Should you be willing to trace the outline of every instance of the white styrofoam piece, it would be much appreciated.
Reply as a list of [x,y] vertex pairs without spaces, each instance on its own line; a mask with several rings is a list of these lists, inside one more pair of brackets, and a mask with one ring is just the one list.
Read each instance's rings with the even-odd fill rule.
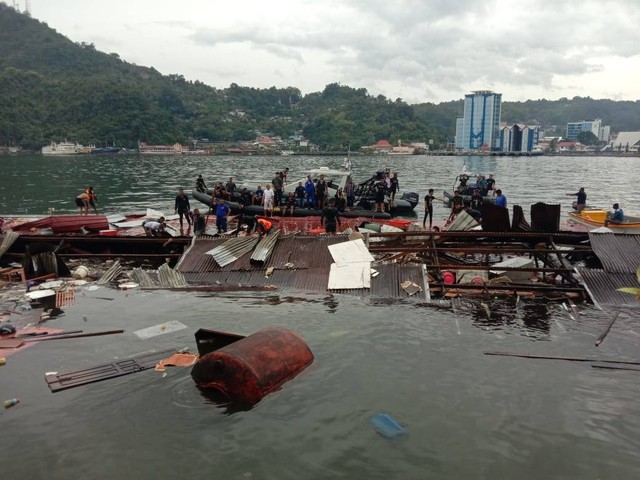
[[351,289],[355,289],[370,288],[371,282],[371,271],[370,262],[362,262],[358,263],[350,263],[342,265],[338,265],[334,262],[331,266],[328,283],[328,290]]
[[334,261],[337,265],[341,265],[353,263],[371,262],[375,260],[368,250],[362,239],[358,239],[351,241],[335,244],[328,247]]
[[170,333],[184,329],[189,328],[181,322],[174,320],[139,330],[135,331],[134,334],[143,340],[151,338],[168,333]]

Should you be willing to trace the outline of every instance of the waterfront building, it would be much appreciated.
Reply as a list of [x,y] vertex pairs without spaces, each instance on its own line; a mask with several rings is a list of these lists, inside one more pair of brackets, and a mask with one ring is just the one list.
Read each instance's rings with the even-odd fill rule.
[[456,119],[456,148],[460,150],[486,150],[495,151],[500,150],[500,132],[501,100],[502,94],[489,91],[476,91],[470,94],[465,95],[463,116]]
[[601,142],[605,142],[609,140],[610,130],[610,126],[603,126],[601,119],[597,118],[589,121],[571,122],[567,123],[566,134],[566,139],[574,141],[578,139],[579,134],[583,132],[592,132]]
[[635,132],[619,132],[616,138],[611,142],[611,146],[614,151],[633,152],[640,152],[640,130]]
[[500,146],[499,150],[506,152],[532,152],[539,142],[541,135],[541,131],[539,125],[531,125],[517,124],[509,125],[503,124],[500,131]]

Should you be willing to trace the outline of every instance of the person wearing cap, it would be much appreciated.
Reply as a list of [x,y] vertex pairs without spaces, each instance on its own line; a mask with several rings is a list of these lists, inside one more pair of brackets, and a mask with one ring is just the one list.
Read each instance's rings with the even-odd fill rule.
[[585,191],[584,187],[580,187],[579,191],[575,193],[567,193],[566,196],[576,196],[577,198],[575,204],[575,209],[578,213],[582,211],[586,207],[586,203],[587,195]]
[[224,202],[223,198],[218,198],[217,201],[215,210],[216,220],[217,233],[227,232],[227,220],[230,210],[230,209]]

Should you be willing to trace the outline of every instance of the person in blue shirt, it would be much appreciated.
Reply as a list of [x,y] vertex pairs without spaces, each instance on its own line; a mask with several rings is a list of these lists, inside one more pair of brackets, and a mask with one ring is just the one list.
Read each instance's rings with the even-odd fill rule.
[[614,211],[611,215],[610,213],[610,218],[606,223],[605,221],[605,226],[610,223],[616,224],[620,224],[624,222],[624,213],[622,209],[620,207],[618,203],[614,203],[612,207]]
[[495,205],[498,206],[502,207],[507,208],[507,199],[505,195],[503,195],[501,189],[497,189],[496,192]]
[[230,210],[230,209],[224,202],[222,198],[218,198],[215,210],[216,218],[216,225],[218,233],[227,232],[227,220]]
[[310,174],[304,185],[307,198],[307,208],[315,208],[316,206],[315,184],[312,179]]

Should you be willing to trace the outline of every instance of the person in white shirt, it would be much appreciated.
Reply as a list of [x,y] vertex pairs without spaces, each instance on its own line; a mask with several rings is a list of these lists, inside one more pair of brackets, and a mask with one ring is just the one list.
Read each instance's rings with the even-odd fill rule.
[[273,216],[274,200],[275,191],[271,188],[271,184],[267,184],[264,191],[262,202],[263,200],[264,210],[265,216],[269,216],[269,211]]

